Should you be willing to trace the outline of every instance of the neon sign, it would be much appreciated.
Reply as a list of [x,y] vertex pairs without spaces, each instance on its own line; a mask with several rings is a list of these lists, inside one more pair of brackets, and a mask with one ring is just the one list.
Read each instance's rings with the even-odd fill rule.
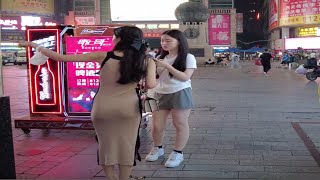
[[6,20],[2,15],[2,19],[0,19],[0,25],[3,25],[2,29],[13,30],[18,29],[22,30],[26,30],[26,26],[43,26],[41,25],[50,26],[56,26],[56,23],[49,21],[45,21],[43,18],[35,16],[30,16],[12,17],[6,17]]
[[14,25],[18,25],[18,21],[16,20],[4,20],[0,19],[0,25],[5,25],[7,26],[12,25],[10,26]]
[[318,31],[320,28],[316,27],[309,27],[305,28],[299,28],[298,31],[298,36],[302,37],[303,36],[319,36]]
[[50,88],[49,76],[47,68],[43,67],[42,69],[41,67],[41,73],[40,78],[41,76],[42,83],[40,83],[40,86],[42,86],[42,91],[38,92],[40,93],[39,99],[40,97],[40,100],[44,101],[46,100],[50,100],[52,98]]
[[49,36],[49,37],[37,40],[34,40],[33,42],[39,45],[43,46],[47,48],[51,47],[55,45],[55,36]]
[[[30,101],[30,110],[31,114],[62,114],[63,110],[62,100],[61,69],[61,63],[53,60],[49,59],[45,64],[37,66],[28,64],[29,87]],[[36,42],[40,44],[48,45],[48,41],[53,51],[59,52],[60,49],[59,44],[59,37],[60,29],[50,29],[48,26],[48,29],[27,29],[27,40],[30,41]],[[30,46],[27,50],[28,60],[33,56],[34,52]],[[51,46],[52,44],[55,46]]]
[[87,34],[102,35],[107,29],[108,28],[96,29],[90,29],[86,28],[82,30],[80,34]]

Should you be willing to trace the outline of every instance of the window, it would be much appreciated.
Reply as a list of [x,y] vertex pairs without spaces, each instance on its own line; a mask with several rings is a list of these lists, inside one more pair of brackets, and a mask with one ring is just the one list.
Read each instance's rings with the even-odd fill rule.
[[73,3],[75,3],[75,6],[95,6],[95,2],[92,0],[91,1],[85,0],[77,0]]
[[210,9],[225,8],[232,8],[233,6],[233,0],[209,0],[209,7]]

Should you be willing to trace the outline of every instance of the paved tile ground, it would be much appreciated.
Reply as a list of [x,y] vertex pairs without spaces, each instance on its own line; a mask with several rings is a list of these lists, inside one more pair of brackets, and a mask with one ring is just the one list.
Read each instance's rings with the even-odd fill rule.
[[[168,169],[163,166],[165,159],[161,158],[156,162],[150,163],[143,161],[138,163],[134,170],[133,174],[137,176],[145,176],[149,179],[156,180],[201,179],[240,179],[244,180],[251,179],[320,179],[320,168],[304,142],[299,136],[292,123],[298,123],[301,128],[315,148],[318,154],[320,150],[320,105],[317,95],[318,82],[308,82],[303,75],[298,75],[287,69],[275,68],[275,63],[268,78],[261,73],[261,67],[254,66],[252,62],[245,62],[242,69],[234,69],[210,66],[206,67],[199,67],[193,77],[193,89],[196,106],[190,115],[190,139],[184,151],[185,157],[183,164],[176,168]],[[32,130],[30,135],[25,135],[18,129],[13,129],[14,135],[15,154],[17,177],[23,179],[104,179],[104,174],[96,162],[96,155],[97,145],[94,139],[94,131],[47,130]],[[6,66],[4,70],[5,94],[10,95],[12,115],[13,118],[19,117],[28,113],[28,104],[26,70],[24,66]],[[141,131],[142,139],[141,153],[144,158],[152,146],[150,127]],[[172,149],[174,141],[174,130],[170,122],[166,132],[165,142],[166,158]]]

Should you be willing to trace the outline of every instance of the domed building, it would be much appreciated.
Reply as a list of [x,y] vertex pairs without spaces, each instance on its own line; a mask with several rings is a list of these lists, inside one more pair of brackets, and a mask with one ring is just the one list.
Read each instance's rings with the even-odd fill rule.
[[233,0],[196,0],[187,2],[181,4],[176,8],[175,15],[177,19],[180,23],[180,30],[184,31],[189,43],[190,48],[190,52],[197,57],[198,63],[203,63],[207,59],[211,59],[215,52],[237,46],[236,45],[236,33],[242,31],[237,28],[236,20],[237,16],[234,6]]

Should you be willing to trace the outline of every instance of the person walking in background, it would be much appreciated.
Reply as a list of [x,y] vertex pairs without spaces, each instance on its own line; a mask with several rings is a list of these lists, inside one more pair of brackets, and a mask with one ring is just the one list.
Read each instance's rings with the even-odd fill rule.
[[[138,133],[141,116],[139,108],[139,97],[136,91],[137,85],[142,78],[146,78],[146,87],[151,88],[156,87],[156,69],[155,62],[151,59],[145,59],[146,55],[145,51],[147,48],[143,39],[143,33],[139,28],[130,26],[115,28],[113,38],[114,48],[112,52],[97,52],[78,55],[62,55],[31,42],[25,41],[20,42],[20,46],[30,46],[36,49],[40,53],[56,61],[71,62],[82,62],[90,60],[94,60],[101,64],[100,75],[100,83],[99,90],[95,96],[92,107],[91,116],[99,142],[98,162],[103,167],[107,180],[129,180],[135,160]],[[119,176],[114,171],[115,165],[119,165]]]
[[237,53],[233,53],[231,57],[231,68],[241,68],[240,62],[240,58],[238,54]]
[[150,48],[150,52],[147,53],[147,57],[148,56],[152,58],[155,58],[157,53],[158,53],[158,49],[154,48]]
[[165,167],[176,167],[184,160],[183,153],[183,149],[187,144],[189,137],[189,127],[188,120],[193,104],[191,86],[191,77],[194,71],[197,67],[195,58],[192,54],[188,54],[189,50],[187,40],[184,34],[178,30],[168,30],[163,33],[161,37],[161,45],[163,49],[161,52],[159,59],[155,59],[157,67],[157,73],[159,77],[157,86],[152,90],[155,92],[155,96],[159,102],[159,111],[153,113],[152,131],[152,135],[154,146],[150,152],[146,157],[146,161],[156,161],[159,157],[164,155],[163,138],[165,129],[169,114],[171,113],[172,117],[172,121],[176,131],[176,134],[173,152],[169,156],[165,163]]
[[271,62],[272,56],[268,51],[268,49],[265,49],[264,53],[263,53],[260,55],[261,63],[263,67],[264,74],[267,76],[268,76],[268,72],[271,68]]

